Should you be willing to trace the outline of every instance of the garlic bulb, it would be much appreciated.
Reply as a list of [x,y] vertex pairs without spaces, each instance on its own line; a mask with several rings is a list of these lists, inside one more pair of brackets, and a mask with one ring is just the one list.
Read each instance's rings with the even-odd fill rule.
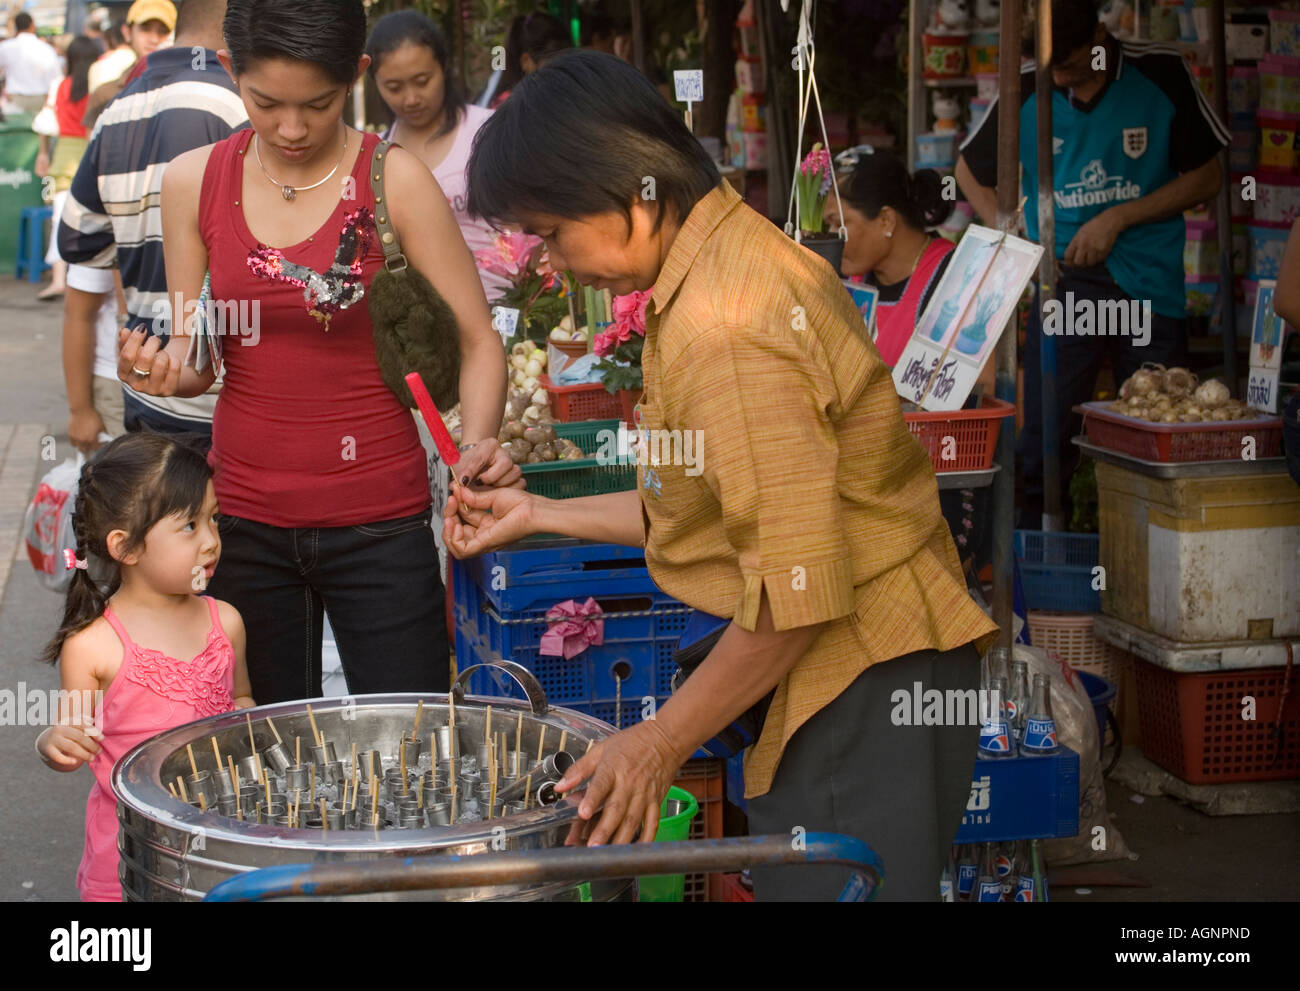
[[1198,386],[1192,396],[1202,408],[1209,409],[1216,408],[1226,403],[1230,397],[1228,387],[1218,380],[1210,380]]

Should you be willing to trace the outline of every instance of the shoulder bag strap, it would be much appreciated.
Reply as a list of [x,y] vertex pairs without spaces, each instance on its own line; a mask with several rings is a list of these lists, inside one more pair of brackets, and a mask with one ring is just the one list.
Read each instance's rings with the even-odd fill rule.
[[375,220],[381,248],[385,257],[385,266],[390,273],[404,272],[408,265],[407,260],[401,249],[397,233],[391,222],[386,198],[384,181],[386,156],[393,143],[385,140],[378,143],[373,151],[371,170],[371,184],[375,202]]

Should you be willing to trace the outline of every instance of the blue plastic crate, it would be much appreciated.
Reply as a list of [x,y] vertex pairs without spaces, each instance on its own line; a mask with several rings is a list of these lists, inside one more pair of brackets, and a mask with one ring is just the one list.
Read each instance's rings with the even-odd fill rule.
[[1099,535],[1020,530],[1015,531],[1015,552],[1027,609],[1078,612],[1100,612],[1100,591],[1093,589],[1093,570],[1099,563]]
[[[561,542],[560,553],[542,546],[500,553],[491,561],[452,562],[458,667],[497,657],[515,661],[533,672],[552,703],[572,708],[594,706],[593,714],[611,721],[617,698],[625,701],[624,726],[639,721],[643,698],[667,699],[674,671],[673,654],[691,613],[652,583],[640,557],[627,558],[622,547]],[[550,607],[568,599],[583,600],[591,595],[609,617],[604,620],[604,642],[570,659],[540,654],[541,639],[548,627],[545,616]],[[476,694],[512,694],[511,687],[499,673],[484,671],[471,676],[469,690]],[[492,575],[494,567],[503,567],[504,588],[492,588]],[[617,567],[621,560],[641,567]],[[524,608],[507,608],[511,603],[523,604]]]
[[568,538],[545,538],[521,541],[507,548],[465,561],[454,561],[456,602],[460,601],[461,587],[477,586],[497,610],[523,611],[571,598],[584,599],[588,596],[631,594],[653,587],[642,550],[628,546],[595,543]]
[[1065,748],[1053,755],[976,761],[968,805],[953,843],[998,842],[1019,839],[1036,839],[1075,836],[1078,832],[1079,781],[1079,756]]

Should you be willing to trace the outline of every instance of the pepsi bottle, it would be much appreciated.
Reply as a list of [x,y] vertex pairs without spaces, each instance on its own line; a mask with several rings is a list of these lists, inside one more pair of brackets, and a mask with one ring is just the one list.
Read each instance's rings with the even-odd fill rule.
[[940,902],[951,903],[956,901],[957,889],[956,875],[957,871],[955,859],[951,849],[940,878]]
[[981,726],[978,747],[978,756],[984,758],[1001,758],[1014,756],[1013,736],[1007,715],[1006,702],[1007,687],[1005,678],[995,677],[990,679],[988,692],[981,695]]
[[1016,883],[1015,862],[1016,852],[1016,844],[1012,842],[1004,842],[998,846],[995,859],[995,865],[998,879],[1001,885],[1002,900],[1009,902],[1013,899]]
[[1002,885],[997,874],[996,858],[994,844],[986,841],[981,855],[977,879],[975,900],[979,902],[1000,902],[1002,898]]
[[1011,666],[1011,679],[1007,701],[1008,713],[1013,732],[1018,741],[1023,735],[1024,721],[1030,699],[1028,665],[1025,661],[1015,660]]
[[959,901],[969,901],[973,900],[978,871],[978,865],[975,854],[975,849],[970,843],[959,847],[957,869],[957,895]]
[[1022,840],[1016,842],[1016,849],[1014,873],[1016,879],[1015,902],[1034,902],[1034,881],[1032,869],[1032,863],[1027,842]]
[[1033,690],[1025,720],[1025,726],[1021,746],[1023,753],[1037,755],[1055,753],[1059,749],[1051,704],[1050,682],[1048,676],[1043,674],[1034,674],[1033,679]]
[[1050,901],[1038,840],[1030,840],[1027,845],[1020,868],[1015,898],[1017,902],[1046,902]]

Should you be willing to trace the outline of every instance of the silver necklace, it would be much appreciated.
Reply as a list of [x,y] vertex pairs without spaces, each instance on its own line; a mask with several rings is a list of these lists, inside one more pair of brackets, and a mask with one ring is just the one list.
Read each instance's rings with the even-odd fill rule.
[[273,184],[280,187],[283,197],[286,201],[291,202],[295,200],[298,192],[311,190],[322,185],[334,176],[343,162],[347,146],[347,132],[345,127],[343,146],[339,160],[331,171],[323,178],[316,183],[309,185],[296,187],[283,183],[271,176],[265,167],[260,156],[260,139],[255,134],[254,141],[255,156],[260,167],[267,179]]

